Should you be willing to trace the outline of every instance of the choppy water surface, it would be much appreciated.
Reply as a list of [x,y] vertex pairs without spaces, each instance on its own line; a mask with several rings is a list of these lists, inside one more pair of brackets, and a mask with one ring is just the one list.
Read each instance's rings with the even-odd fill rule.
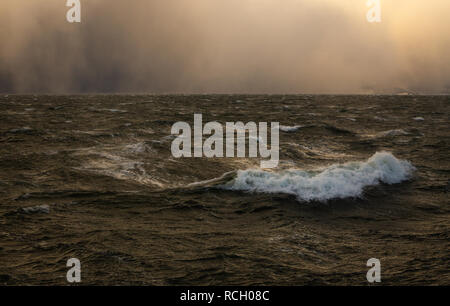
[[[450,284],[449,217],[449,128],[450,98],[446,96],[237,96],[230,95],[172,96],[133,95],[51,96],[0,96],[0,283],[9,285],[28,284],[66,284],[66,261],[73,257],[81,259],[83,284],[212,285],[366,285],[367,260],[373,257],[381,259],[383,285]],[[193,122],[194,113],[203,113],[203,122],[280,122],[280,167],[269,172],[258,169],[259,160],[246,158],[173,158],[170,151],[172,124],[178,121]]]

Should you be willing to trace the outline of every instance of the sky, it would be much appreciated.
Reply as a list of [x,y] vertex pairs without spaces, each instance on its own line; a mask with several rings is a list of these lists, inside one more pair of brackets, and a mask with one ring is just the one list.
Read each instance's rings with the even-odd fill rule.
[[422,93],[450,93],[450,0],[381,0],[381,23],[369,23],[365,17],[368,11],[365,0],[81,0],[81,23],[67,23],[65,0],[0,0],[0,92],[17,93],[234,93],[308,93],[341,94],[393,93],[407,91]]

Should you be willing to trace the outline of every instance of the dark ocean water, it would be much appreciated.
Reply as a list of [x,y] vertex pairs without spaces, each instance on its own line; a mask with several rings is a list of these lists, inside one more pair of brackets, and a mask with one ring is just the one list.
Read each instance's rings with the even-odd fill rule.
[[[23,96],[0,96],[0,284],[14,285],[31,284],[35,285],[66,284],[67,260],[73,257],[80,259],[82,267],[82,283],[104,285],[366,285],[366,263],[369,258],[381,259],[383,285],[450,285],[450,204],[449,200],[450,96],[240,96],[232,95],[163,96],[145,95]],[[170,128],[177,121],[193,122],[194,113],[203,113],[203,122],[277,122],[286,127],[280,133],[280,166],[272,171],[238,172],[236,170],[257,169],[259,158],[172,158]],[[372,176],[381,179],[368,183]],[[250,186],[260,186],[252,193]]]

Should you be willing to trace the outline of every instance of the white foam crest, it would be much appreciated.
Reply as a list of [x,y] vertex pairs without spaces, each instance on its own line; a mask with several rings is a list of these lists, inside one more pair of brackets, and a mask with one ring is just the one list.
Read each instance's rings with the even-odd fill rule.
[[331,199],[355,197],[360,197],[365,187],[379,184],[381,182],[389,184],[395,184],[407,180],[412,174],[414,168],[408,161],[400,160],[388,152],[378,152],[366,161],[362,162],[351,162],[343,164],[335,164],[323,169],[312,171],[307,171],[296,169],[292,169],[279,172],[270,172],[257,169],[251,170],[238,171],[236,178],[223,187],[230,190],[235,190],[266,193],[282,193],[295,195],[299,201],[326,201]]
[[395,130],[390,130],[382,132],[376,135],[379,137],[389,137],[402,136],[409,135],[409,133],[402,129],[393,129]]
[[130,144],[125,146],[124,149],[128,152],[137,154],[138,153],[147,153],[152,151],[152,148],[149,146],[144,142],[138,142],[140,143]]
[[288,126],[280,125],[279,128],[280,131],[290,133],[298,131],[299,129],[303,127],[304,126],[298,125],[292,126]]
[[93,149],[86,152],[80,152],[79,155],[89,155],[91,158],[87,158],[82,167],[74,168],[79,170],[90,171],[122,180],[132,180],[145,185],[154,185],[163,188],[165,185],[147,172],[145,168],[146,164],[144,162],[128,158],[107,152],[104,151],[100,152]]

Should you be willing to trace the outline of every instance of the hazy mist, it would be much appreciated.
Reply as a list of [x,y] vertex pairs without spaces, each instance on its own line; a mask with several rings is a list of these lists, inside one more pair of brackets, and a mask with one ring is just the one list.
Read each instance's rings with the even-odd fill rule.
[[366,0],[133,0],[129,1],[107,0],[82,0],[82,24],[66,22],[66,0],[0,0],[0,92],[28,93],[33,92],[65,93],[84,92],[213,93],[379,93],[409,90],[426,93],[450,93],[450,0],[382,0],[382,22],[370,24],[366,19]]

